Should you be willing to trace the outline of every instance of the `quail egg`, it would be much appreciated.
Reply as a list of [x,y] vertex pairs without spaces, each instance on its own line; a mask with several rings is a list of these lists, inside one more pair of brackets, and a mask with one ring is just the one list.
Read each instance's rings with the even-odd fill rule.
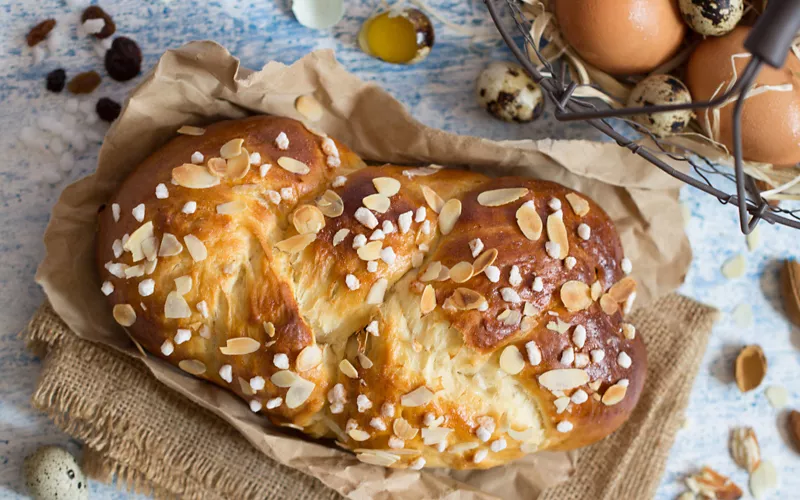
[[679,6],[683,20],[695,31],[703,35],[714,36],[721,36],[733,30],[741,19],[744,11],[744,0],[679,0]]
[[56,446],[44,446],[26,458],[23,466],[26,485],[29,494],[36,500],[66,499],[75,500],[81,500],[88,499],[88,487],[86,479],[73,456],[63,448]]
[[[632,108],[645,106],[692,103],[691,95],[685,84],[675,77],[668,75],[651,75],[638,83],[629,96],[627,106]],[[664,137],[681,132],[689,123],[694,113],[690,110],[671,111],[636,115],[631,118],[657,136]]]
[[390,63],[401,64],[415,64],[426,58],[433,47],[435,38],[433,25],[425,13],[417,9],[409,8],[399,9],[395,8],[378,14],[370,18],[363,24],[358,37],[359,45],[363,51],[369,55]]
[[512,122],[528,122],[537,118],[542,114],[544,107],[544,100],[542,90],[525,72],[521,66],[507,62],[493,62],[482,71],[477,81],[476,91],[479,104],[494,116],[502,120]]

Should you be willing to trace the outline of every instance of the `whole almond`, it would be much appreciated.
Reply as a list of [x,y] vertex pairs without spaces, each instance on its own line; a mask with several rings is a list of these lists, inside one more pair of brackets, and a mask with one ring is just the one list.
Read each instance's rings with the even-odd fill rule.
[[789,419],[789,433],[799,454],[800,452],[800,412],[794,410],[790,412]]
[[747,392],[756,388],[760,385],[766,375],[767,367],[767,361],[762,349],[757,345],[750,345],[743,348],[737,357],[735,365],[735,377],[737,385],[741,392]]
[[786,260],[782,269],[781,276],[784,305],[788,318],[795,326],[800,326],[800,261],[794,260]]

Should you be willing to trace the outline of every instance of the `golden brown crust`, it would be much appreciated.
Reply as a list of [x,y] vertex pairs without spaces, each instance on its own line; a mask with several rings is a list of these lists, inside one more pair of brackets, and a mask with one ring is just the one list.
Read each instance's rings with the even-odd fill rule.
[[[297,426],[314,435],[334,437],[369,463],[397,466],[491,467],[541,449],[570,449],[602,439],[624,422],[638,400],[647,367],[642,338],[622,319],[636,285],[624,275],[622,250],[612,222],[595,203],[557,184],[520,178],[490,179],[479,174],[437,168],[365,167],[362,161],[344,146],[312,133],[297,121],[268,116],[212,124],[201,136],[179,136],[145,161],[125,182],[99,216],[97,263],[117,319],[143,348],[189,372],[235,392],[278,424]],[[248,153],[259,152],[247,174],[215,180],[204,165],[221,155],[223,145],[240,137]],[[197,150],[204,156],[194,181],[175,173]],[[523,231],[520,213],[541,220],[540,235]],[[160,245],[157,259],[138,236],[151,232]],[[308,167],[307,173],[293,173],[281,167],[283,156],[303,163],[287,163],[289,170]],[[564,374],[579,379],[559,390]],[[213,160],[211,169],[238,165]],[[481,254],[495,251],[490,263]]]

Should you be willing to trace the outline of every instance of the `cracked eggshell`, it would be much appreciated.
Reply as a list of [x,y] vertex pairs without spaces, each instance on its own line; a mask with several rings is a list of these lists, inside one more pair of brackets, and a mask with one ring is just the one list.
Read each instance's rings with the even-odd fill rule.
[[[639,107],[655,105],[680,104],[692,102],[691,94],[684,83],[675,77],[668,75],[651,75],[638,83],[629,96],[627,104],[628,107]],[[664,137],[681,132],[689,123],[693,115],[692,110],[679,110],[657,113],[634,115],[632,119],[649,130],[654,134],[660,137]]]
[[528,122],[537,118],[542,114],[544,107],[544,100],[541,88],[528,76],[520,66],[507,62],[493,62],[482,71],[477,81],[476,92],[479,104],[490,113],[501,120],[512,122]]
[[63,448],[56,446],[44,446],[25,459],[23,468],[27,491],[34,500],[41,500],[59,498],[82,500],[88,499],[88,486],[86,478],[72,455]]
[[293,0],[292,5],[292,10],[297,20],[300,24],[309,28],[320,30],[330,28],[339,22],[342,18],[344,14],[344,0]]
[[679,6],[682,17],[692,30],[700,34],[710,36],[721,36],[733,30],[742,18],[744,10],[744,0],[679,0]]

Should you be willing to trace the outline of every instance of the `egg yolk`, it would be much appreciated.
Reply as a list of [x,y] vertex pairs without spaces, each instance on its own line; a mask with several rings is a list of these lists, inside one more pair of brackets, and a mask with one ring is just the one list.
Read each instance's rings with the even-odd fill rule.
[[400,15],[390,16],[388,12],[372,19],[367,27],[366,40],[370,52],[375,56],[389,63],[407,63],[414,59],[417,53],[416,30],[413,24],[406,18]]

